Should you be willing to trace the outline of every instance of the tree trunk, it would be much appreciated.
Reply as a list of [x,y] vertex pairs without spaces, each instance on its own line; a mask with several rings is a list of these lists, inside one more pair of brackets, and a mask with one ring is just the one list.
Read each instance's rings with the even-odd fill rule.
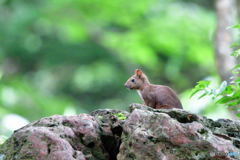
[[236,0],[237,6],[236,4],[237,8],[237,21],[239,24],[240,16],[240,1],[238,0]]
[[235,4],[235,0],[216,0],[215,2],[217,18],[217,27],[215,41],[215,49],[216,63],[218,71],[219,74],[222,80],[224,80],[228,81],[231,76],[231,74],[230,70],[234,67],[235,63],[235,58],[229,55],[232,53],[232,49],[230,47],[233,42],[233,30],[231,29],[226,29],[229,27],[235,24],[235,16],[237,8]]
[[[230,55],[233,51],[231,47],[230,47],[234,40],[233,31],[233,29],[227,28],[237,23],[236,19],[237,21],[236,15],[239,14],[238,5],[240,5],[240,4],[239,0],[235,1],[236,0],[215,0],[216,11],[217,17],[217,25],[215,41],[215,53],[217,69],[220,76],[222,80],[229,82],[232,75],[230,70],[236,65],[236,62],[234,57]],[[231,115],[232,119],[237,119],[235,111],[228,108],[230,109],[228,109]]]

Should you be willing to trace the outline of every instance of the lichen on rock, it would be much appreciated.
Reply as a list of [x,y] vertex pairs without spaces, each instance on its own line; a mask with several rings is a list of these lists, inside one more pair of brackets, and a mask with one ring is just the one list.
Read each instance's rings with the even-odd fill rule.
[[215,121],[180,109],[153,109],[143,105],[133,103],[130,107],[130,113],[118,110],[103,109],[94,111],[90,114],[82,114],[74,116],[63,116],[57,115],[41,119],[26,126],[14,132],[12,136],[0,147],[0,160],[57,160],[152,160],[212,160],[221,159],[223,160],[240,159],[240,122],[223,119]]

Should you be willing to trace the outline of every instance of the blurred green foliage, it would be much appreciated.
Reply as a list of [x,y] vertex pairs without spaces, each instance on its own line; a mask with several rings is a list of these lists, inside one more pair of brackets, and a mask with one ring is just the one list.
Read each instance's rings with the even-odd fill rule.
[[[180,93],[192,87],[198,80],[215,73],[212,38],[215,27],[215,17],[212,5],[208,0],[196,1],[172,0],[134,0],[130,1],[124,0],[107,0],[103,1],[97,0],[43,0],[39,1],[35,0],[0,0],[0,121],[8,114],[16,114],[30,121],[54,114],[74,114],[91,111],[98,108],[108,108],[125,109],[131,102],[141,102],[137,94],[127,91],[123,86],[124,82],[133,72],[135,68],[140,68],[145,71],[153,83],[169,85]],[[6,134],[4,128],[0,127],[0,133]]]
[[[199,81],[192,91],[191,96],[193,96],[198,93],[200,92],[201,94],[202,95],[198,98],[204,98],[202,97],[208,96],[213,97],[211,98],[217,102],[215,103],[223,104],[229,108],[230,110],[235,111],[236,116],[240,117],[239,109],[240,101],[240,64],[236,64],[229,72],[231,72],[233,77],[229,77],[229,82],[225,81],[221,82],[220,86],[214,87],[210,86],[211,82],[211,81],[206,80],[202,81]],[[231,55],[235,57],[237,59],[240,55],[239,43],[235,43],[231,46],[235,49]],[[231,26],[229,29],[231,28],[240,29],[240,24],[236,24],[238,25]]]

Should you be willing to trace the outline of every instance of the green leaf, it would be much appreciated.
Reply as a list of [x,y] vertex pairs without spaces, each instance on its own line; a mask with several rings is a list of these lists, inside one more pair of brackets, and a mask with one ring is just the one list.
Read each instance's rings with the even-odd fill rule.
[[200,81],[198,82],[198,86],[201,88],[205,88],[209,86],[210,82],[211,81],[206,80],[204,81]]
[[192,90],[190,94],[190,98],[194,96],[194,95],[200,91],[202,90],[200,89],[195,88],[193,89]]
[[[204,90],[209,86],[210,82],[211,81],[200,81],[196,83],[198,84],[194,87],[196,88],[193,88],[190,94],[190,98],[194,96],[194,95],[200,91]],[[207,95],[206,91],[205,92]]]
[[230,28],[234,28],[239,29],[240,28],[240,24],[235,24],[237,25],[230,26]]
[[238,64],[234,66],[231,70],[232,71],[239,69],[240,69],[240,64]]
[[126,118],[126,116],[122,113],[115,113],[114,115],[120,120],[125,120]]
[[237,91],[234,91],[232,96],[230,96],[234,99],[238,99],[239,98],[240,100],[240,94],[239,90],[235,90]]
[[233,48],[240,46],[239,45],[239,43],[235,42],[236,43],[232,43],[230,47]]
[[5,136],[0,136],[0,145],[4,143],[7,139],[7,137]]
[[127,118],[125,117],[118,117],[119,120],[125,120]]
[[232,101],[234,102],[229,102],[227,105],[230,107],[238,105],[240,102],[240,101]]
[[240,84],[240,78],[237,78],[234,82],[238,84]]
[[231,52],[231,56],[238,57],[240,54],[240,49],[235,50],[232,54]]
[[240,113],[235,114],[238,116],[236,117],[240,117]]
[[223,97],[216,101],[216,103],[224,104],[228,102],[232,101],[232,97],[224,96],[226,97]]
[[202,95],[197,98],[200,99],[207,95],[207,93],[203,93]]

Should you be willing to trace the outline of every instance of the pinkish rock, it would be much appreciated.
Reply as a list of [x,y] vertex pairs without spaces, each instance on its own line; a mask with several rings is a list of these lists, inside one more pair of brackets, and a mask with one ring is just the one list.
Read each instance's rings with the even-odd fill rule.
[[86,114],[82,114],[74,116],[55,116],[43,118],[24,127],[16,131],[0,148],[0,160],[98,160],[219,160],[235,160],[240,159],[240,122],[223,119],[216,121],[178,109],[161,109],[157,110],[138,104],[133,104],[130,108],[130,114],[124,111],[110,110],[106,109],[93,111],[90,115]]
[[[133,104],[131,107],[131,113],[123,126],[122,143],[120,147],[120,151],[117,157],[118,160],[129,160],[134,159],[138,160],[142,159],[153,160],[192,160],[222,159],[227,160],[240,158],[239,141],[240,136],[239,135],[240,121],[235,122],[228,120],[228,125],[221,120],[215,122],[207,118],[195,115],[179,109],[175,109],[167,110],[168,109],[157,110],[137,104]],[[233,130],[234,136],[229,136],[228,132],[230,128]],[[234,123],[234,127],[230,125]]]
[[[37,160],[92,160],[103,160],[112,159],[118,153],[118,147],[114,156],[110,151],[109,146],[114,145],[105,143],[111,140],[111,144],[116,141],[120,146],[120,136],[117,136],[113,133],[114,127],[120,127],[115,122],[111,122],[111,118],[118,122],[118,119],[113,115],[117,113],[127,114],[128,113],[114,110],[110,110],[101,117],[101,120],[99,118],[100,111],[96,112],[96,117],[86,114],[82,114],[74,116],[58,116],[60,115],[40,119],[40,120],[32,123],[14,132],[14,133],[6,142],[0,149],[0,160],[14,160],[12,159],[20,160],[28,160],[32,159]],[[104,128],[100,122],[102,120],[106,120],[106,128],[109,128],[109,133],[105,133],[101,130]],[[115,139],[116,136],[119,140]]]

